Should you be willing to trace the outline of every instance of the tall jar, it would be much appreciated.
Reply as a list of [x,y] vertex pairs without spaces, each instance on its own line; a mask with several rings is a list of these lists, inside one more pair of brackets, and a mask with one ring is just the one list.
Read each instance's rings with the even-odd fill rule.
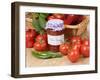
[[45,28],[47,32],[48,43],[49,45],[49,50],[55,52],[59,52],[59,48],[60,44],[62,44],[64,41],[64,24],[63,20],[57,19],[53,19],[49,20],[46,24],[46,28]]

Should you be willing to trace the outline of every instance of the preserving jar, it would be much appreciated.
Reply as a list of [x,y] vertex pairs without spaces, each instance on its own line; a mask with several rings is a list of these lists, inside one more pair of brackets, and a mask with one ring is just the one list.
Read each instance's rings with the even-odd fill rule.
[[64,24],[63,20],[57,19],[52,19],[50,20],[46,23],[46,27],[45,28],[47,32],[48,43],[49,45],[49,50],[54,52],[58,52],[59,50],[60,43],[61,45],[64,41]]

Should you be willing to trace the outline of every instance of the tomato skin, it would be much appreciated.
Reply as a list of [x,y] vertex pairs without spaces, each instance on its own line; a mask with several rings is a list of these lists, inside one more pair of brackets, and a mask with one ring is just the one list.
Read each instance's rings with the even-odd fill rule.
[[59,19],[64,20],[64,15],[62,14],[55,14],[57,13],[53,14],[47,17],[49,18],[47,18],[48,20],[55,19]]
[[77,43],[81,44],[82,42],[82,41],[81,37],[77,36],[75,36],[71,38],[71,42],[72,44]]
[[41,34],[36,37],[36,42],[40,42],[41,40],[47,42],[47,34]]
[[32,48],[34,44],[34,43],[33,39],[32,41],[26,41],[26,48]]
[[80,51],[80,46],[81,48],[82,41],[81,37],[77,36],[72,37],[71,40],[70,38],[72,47],[74,50],[77,49]]
[[61,53],[61,54],[66,55],[68,54],[69,46],[69,44],[67,43],[62,44],[60,45],[59,50]]
[[64,19],[64,15],[62,14],[55,14],[57,13],[53,14],[53,15],[56,19],[60,19],[63,20]]
[[80,49],[80,53],[85,57],[89,57],[90,55],[90,44],[89,39],[84,39],[82,42],[82,44]]
[[47,40],[47,34],[46,33],[41,35],[43,36],[43,37],[46,42]]
[[90,47],[86,45],[82,44],[84,45],[81,45],[80,52],[84,57],[89,57],[90,55]]
[[87,46],[91,45],[90,44],[89,39],[85,39],[82,41],[82,45],[83,44]]
[[47,34],[39,34],[36,38],[35,42],[36,41],[34,44],[34,49],[38,51],[43,51],[47,50]]
[[26,48],[32,48],[34,44],[34,38],[35,38],[37,33],[36,32],[34,29],[28,29],[26,32]]
[[42,42],[35,42],[34,45],[34,49],[38,51],[43,51],[47,50],[47,44],[44,42],[40,43]]
[[48,16],[47,20],[55,19],[56,18],[52,15],[50,16]]
[[81,43],[75,43],[71,45],[72,49],[74,50],[78,50],[80,53]]
[[31,39],[31,41],[35,38],[37,34],[35,30],[33,29],[28,29],[26,32],[26,41],[30,41]]
[[83,19],[83,15],[75,15],[75,17],[71,24],[71,25],[75,25],[80,23],[84,18]]
[[75,15],[71,14],[72,15],[68,15],[64,20],[64,24],[67,24],[68,25],[72,23],[75,17]]
[[83,17],[84,16],[79,15],[75,15],[72,14],[68,15],[67,16],[64,20],[64,23],[68,25],[78,23],[82,21]]
[[68,59],[73,63],[77,62],[79,60],[80,56],[79,51],[71,49],[68,54]]

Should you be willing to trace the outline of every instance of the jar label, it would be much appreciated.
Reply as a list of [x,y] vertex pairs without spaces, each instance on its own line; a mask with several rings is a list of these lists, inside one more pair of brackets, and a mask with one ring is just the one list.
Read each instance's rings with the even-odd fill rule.
[[61,35],[53,36],[52,35],[48,35],[48,44],[53,45],[59,45],[63,43],[64,41],[64,34]]

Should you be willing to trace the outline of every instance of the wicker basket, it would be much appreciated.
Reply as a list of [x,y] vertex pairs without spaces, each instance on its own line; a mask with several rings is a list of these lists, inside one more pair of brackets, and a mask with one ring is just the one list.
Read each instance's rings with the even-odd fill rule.
[[[79,24],[75,25],[65,25],[65,31],[67,31],[67,35],[66,32],[65,33],[66,37],[73,36],[79,36],[85,32],[86,32],[89,21],[89,16],[84,16],[83,18],[83,22],[82,20]],[[34,29],[32,26],[32,19],[28,18],[26,18],[26,24],[27,28],[33,28]]]
[[84,16],[84,17],[83,21],[76,25],[65,25],[65,29],[67,30],[67,29],[72,31],[72,35],[80,36],[82,34],[87,30],[87,28],[89,21],[89,16]]

